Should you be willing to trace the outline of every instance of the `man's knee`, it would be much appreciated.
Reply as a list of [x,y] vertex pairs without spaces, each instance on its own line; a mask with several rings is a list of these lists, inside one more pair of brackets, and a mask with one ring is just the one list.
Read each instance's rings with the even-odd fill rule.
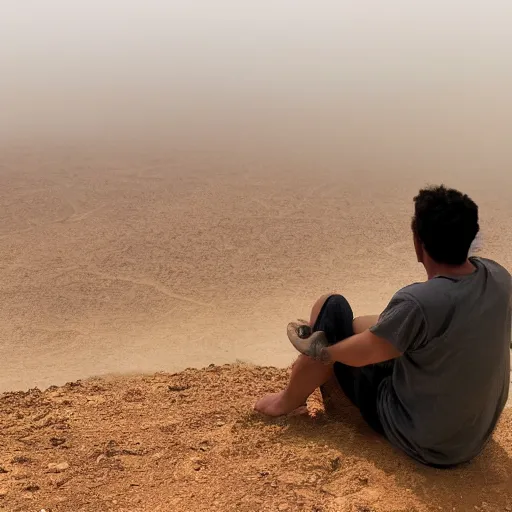
[[316,321],[327,301],[329,301],[329,305],[336,303],[340,308],[353,318],[352,310],[350,305],[344,296],[340,294],[333,293],[323,295],[317,300],[313,306],[311,313],[310,322],[310,326],[314,328]]
[[377,324],[379,316],[377,315],[366,315],[368,316],[363,316],[355,318],[353,322],[353,329],[355,334],[361,333],[369,329]]
[[325,294],[321,296],[321,297],[317,299],[312,308],[310,318],[310,326],[313,327],[326,301],[335,294],[331,293],[327,294]]

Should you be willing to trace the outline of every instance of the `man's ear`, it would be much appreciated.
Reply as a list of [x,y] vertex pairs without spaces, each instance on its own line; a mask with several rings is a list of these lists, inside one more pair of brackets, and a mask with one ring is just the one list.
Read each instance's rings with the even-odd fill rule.
[[417,257],[417,261],[420,263],[424,263],[424,248],[422,243],[419,239],[417,235],[413,232],[413,237],[416,255]]

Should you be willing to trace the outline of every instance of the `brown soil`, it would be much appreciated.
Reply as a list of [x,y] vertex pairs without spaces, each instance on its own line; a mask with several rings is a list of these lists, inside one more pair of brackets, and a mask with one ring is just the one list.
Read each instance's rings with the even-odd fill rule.
[[260,394],[279,389],[286,380],[287,370],[237,365],[213,366],[203,370],[187,370],[181,373],[85,380],[47,389],[0,395],[0,426],[2,433],[0,468],[0,510],[12,512],[143,511],[322,511],[385,512],[445,510],[470,511],[512,510],[512,413],[508,408],[493,439],[482,455],[470,464],[454,470],[437,470],[421,466],[395,450],[366,427],[355,409],[347,405],[345,419],[337,422],[326,417],[317,395],[309,401],[309,415],[267,420],[252,412],[252,405]]

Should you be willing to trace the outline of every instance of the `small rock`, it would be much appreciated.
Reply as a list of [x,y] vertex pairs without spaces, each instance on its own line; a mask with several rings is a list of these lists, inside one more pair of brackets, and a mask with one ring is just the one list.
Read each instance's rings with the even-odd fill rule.
[[55,447],[63,445],[66,441],[66,439],[64,438],[59,438],[53,437],[51,438],[50,439],[50,443]]
[[39,485],[32,483],[30,484],[29,484],[23,489],[26,491],[31,492],[35,492],[39,490],[40,489]]
[[0,465],[0,474],[4,474],[8,473],[8,471],[2,467]]
[[216,426],[221,427],[225,425],[225,422],[219,420],[219,421],[216,422]]
[[173,385],[175,386],[169,385],[168,388],[169,391],[174,392],[179,392],[187,390],[191,387],[187,385]]
[[111,440],[106,444],[105,448],[105,452],[104,452],[107,457],[112,457],[118,454],[119,453],[119,449],[118,445],[115,440]]
[[119,504],[118,503],[118,501],[114,499],[113,501],[112,499],[112,504],[115,505]]
[[285,503],[278,505],[278,510],[281,512],[283,512],[289,510],[289,505]]
[[19,456],[15,456],[12,460],[11,462],[17,464],[25,464],[31,462],[30,458],[27,457],[23,455]]
[[64,477],[66,478],[62,478],[55,482],[56,487],[59,488],[63,486],[71,480],[71,477]]
[[341,466],[341,461],[340,457],[337,457],[331,460],[331,470],[334,471],[338,470]]
[[7,497],[8,491],[4,489],[0,489],[0,499],[3,499],[6,495]]
[[52,472],[59,473],[65,471],[69,468],[69,464],[66,462],[63,462],[59,463],[52,463],[48,464],[48,470]]

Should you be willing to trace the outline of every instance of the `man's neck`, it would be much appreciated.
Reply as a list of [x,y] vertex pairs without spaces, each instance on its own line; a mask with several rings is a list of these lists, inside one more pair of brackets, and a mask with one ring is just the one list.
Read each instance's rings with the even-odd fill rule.
[[425,264],[425,268],[427,272],[428,280],[432,279],[438,276],[456,277],[460,277],[464,276],[469,275],[475,272],[476,268],[474,264],[468,259],[464,264],[460,265],[455,265],[439,264],[435,262],[431,261]]

